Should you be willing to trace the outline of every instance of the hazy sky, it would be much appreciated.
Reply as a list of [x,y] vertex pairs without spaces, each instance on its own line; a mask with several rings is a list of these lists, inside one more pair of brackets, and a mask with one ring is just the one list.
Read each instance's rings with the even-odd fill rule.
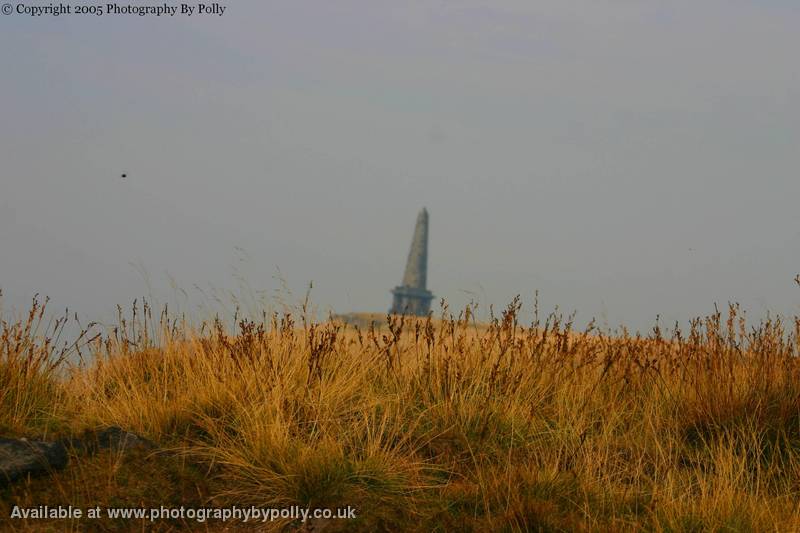
[[238,277],[271,296],[279,287],[278,270],[298,300],[313,279],[312,298],[322,311],[387,311],[392,287],[400,282],[417,211],[426,205],[431,217],[429,288],[457,308],[472,299],[501,306],[519,292],[527,305],[538,288],[543,307],[578,311],[579,323],[595,316],[610,323],[648,329],[658,314],[670,321],[713,311],[714,302],[740,301],[754,315],[800,313],[800,289],[791,281],[800,269],[800,3],[793,0],[318,1],[235,1],[228,1],[225,15],[163,18],[127,16],[0,17],[0,285],[6,310],[23,308],[36,291],[91,318],[110,317],[115,306],[152,291],[165,302],[173,298],[169,276],[194,299],[202,288],[236,289]]

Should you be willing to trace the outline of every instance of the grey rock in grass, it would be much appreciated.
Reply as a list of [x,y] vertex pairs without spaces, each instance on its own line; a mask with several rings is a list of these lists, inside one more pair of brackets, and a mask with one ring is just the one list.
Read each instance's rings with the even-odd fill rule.
[[27,476],[42,474],[63,468],[67,463],[67,454],[66,447],[60,442],[29,441],[24,439],[16,439],[0,438],[0,486]]
[[136,449],[143,450],[151,450],[156,448],[155,444],[147,439],[126,431],[118,427],[109,427],[101,430],[86,433],[82,438],[72,438],[57,442],[34,441],[25,439],[13,439],[0,437],[0,486],[31,476],[44,474],[66,467],[68,460],[67,449],[77,452],[95,453],[100,450],[108,449],[120,453]]
[[116,426],[114,426],[101,430],[96,435],[98,446],[102,449],[110,449],[114,451],[123,451],[136,448],[140,449],[149,450],[155,449],[156,445],[152,441],[130,432],[128,432]]
[[86,434],[81,438],[72,438],[67,442],[68,446],[78,451],[84,451],[93,453],[99,450],[109,449],[115,452],[123,452],[129,450],[136,449],[151,450],[156,448],[156,445],[151,441],[133,433],[124,430],[116,426],[112,426],[95,432],[90,432]]

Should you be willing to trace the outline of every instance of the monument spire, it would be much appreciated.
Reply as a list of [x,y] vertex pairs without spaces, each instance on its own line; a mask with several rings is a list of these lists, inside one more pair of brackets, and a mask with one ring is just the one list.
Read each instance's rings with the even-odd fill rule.
[[397,314],[410,314],[420,316],[428,315],[433,294],[426,288],[427,278],[428,236],[429,219],[427,210],[423,208],[418,215],[401,287],[397,286],[392,291],[394,296],[390,313]]

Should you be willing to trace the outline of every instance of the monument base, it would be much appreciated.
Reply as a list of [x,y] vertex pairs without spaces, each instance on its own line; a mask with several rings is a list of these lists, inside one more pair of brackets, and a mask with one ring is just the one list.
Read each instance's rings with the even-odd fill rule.
[[434,296],[429,290],[405,286],[398,286],[390,292],[394,295],[392,306],[389,312],[392,314],[405,314],[419,316],[427,316],[430,310],[430,305]]

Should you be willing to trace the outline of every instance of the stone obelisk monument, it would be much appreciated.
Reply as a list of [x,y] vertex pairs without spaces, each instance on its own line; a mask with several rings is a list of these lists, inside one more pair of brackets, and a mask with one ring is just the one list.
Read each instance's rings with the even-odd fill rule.
[[419,316],[426,316],[430,309],[430,305],[433,295],[426,287],[427,277],[428,237],[428,229],[429,223],[427,210],[423,207],[418,216],[403,279],[402,285],[396,287],[392,290],[393,302],[389,313],[396,314],[409,314]]

